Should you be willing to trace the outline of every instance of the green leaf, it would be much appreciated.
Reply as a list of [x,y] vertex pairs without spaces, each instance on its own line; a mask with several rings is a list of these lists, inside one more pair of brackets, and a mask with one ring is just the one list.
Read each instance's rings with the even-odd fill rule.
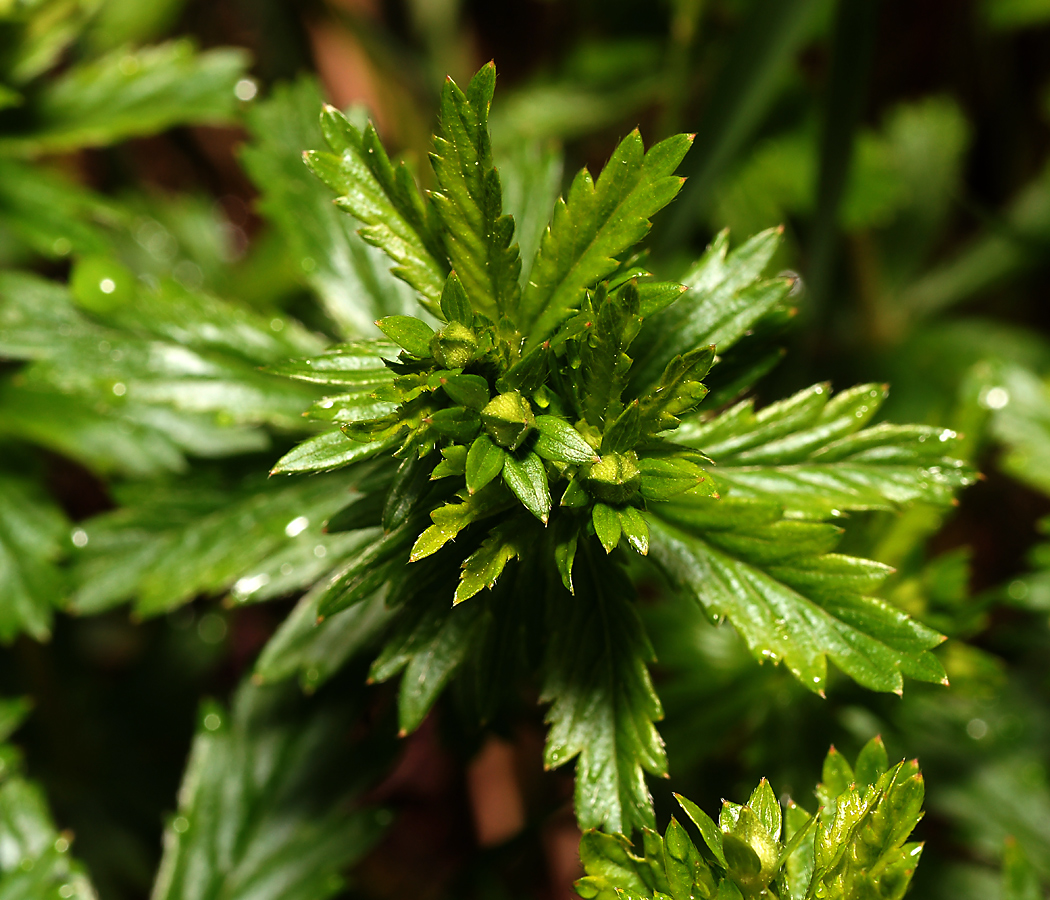
[[549,231],[544,235],[521,300],[518,325],[528,336],[530,350],[548,338],[583,302],[585,290],[616,270],[616,258],[638,242],[649,230],[649,218],[670,202],[679,191],[682,181],[672,174],[690,146],[691,139],[684,135],[670,138],[645,152],[637,130],[623,140],[595,183],[585,168],[575,177],[567,199],[557,202]]
[[7,230],[37,253],[49,258],[61,258],[71,253],[96,254],[108,252],[112,237],[110,229],[123,225],[128,217],[128,212],[105,197],[86,189],[61,173],[42,166],[9,159],[0,160],[0,221]]
[[354,802],[376,771],[376,763],[361,746],[347,745],[346,737],[357,719],[353,712],[330,701],[302,703],[296,689],[244,685],[238,691],[230,714],[214,703],[204,704],[179,798],[179,808],[166,827],[163,858],[152,895],[157,900],[242,900],[263,895],[278,900],[312,900],[334,896],[343,889],[342,873],[375,844],[389,816]]
[[708,472],[693,459],[684,454],[644,457],[637,462],[641,475],[639,491],[647,500],[660,501],[670,500],[691,491],[702,496],[717,496],[714,484],[710,479]]
[[679,424],[679,417],[693,411],[709,392],[701,382],[713,363],[715,347],[711,345],[673,358],[666,367],[656,388],[640,401],[641,421],[640,428],[644,433],[652,434],[676,428]]
[[371,680],[383,682],[404,670],[398,700],[399,729],[402,736],[417,729],[446,686],[471,653],[482,619],[482,603],[467,603],[452,607],[447,597],[432,591],[428,597],[421,597],[424,605],[414,604],[411,616],[402,618],[398,629],[373,664],[370,673]]
[[441,378],[441,385],[445,392],[456,403],[477,410],[483,409],[488,403],[490,398],[488,382],[479,375],[460,374]]
[[454,602],[458,604],[478,593],[485,588],[491,589],[509,561],[520,556],[525,546],[522,539],[523,523],[519,520],[513,518],[507,522],[492,529],[479,548],[464,561],[461,579],[456,589]]
[[647,555],[649,546],[649,530],[645,518],[639,510],[631,506],[625,506],[616,510],[622,532],[633,549],[641,555]]
[[793,283],[785,277],[762,281],[761,276],[782,239],[782,229],[770,229],[754,236],[730,253],[728,231],[722,231],[683,279],[688,290],[673,304],[647,321],[635,345],[636,356],[634,382],[644,387],[655,385],[667,360],[714,344],[721,355],[738,341],[764,317],[783,307]]
[[548,520],[551,504],[546,472],[542,461],[536,453],[530,451],[521,459],[511,453],[505,453],[502,473],[503,481],[518,498],[528,511],[545,524]]
[[440,308],[443,316],[447,322],[456,322],[469,327],[473,324],[474,315],[469,300],[461,282],[455,272],[451,272],[446,280],[440,299]]
[[490,484],[484,489],[480,489],[472,495],[463,490],[457,495],[462,502],[447,504],[434,510],[430,515],[434,523],[423,532],[413,545],[409,561],[414,562],[422,559],[434,553],[452,539],[469,524],[497,513],[508,507],[511,501],[506,492],[497,484]]
[[438,128],[431,157],[438,188],[429,195],[445,227],[445,238],[450,261],[474,309],[494,320],[501,316],[513,317],[519,297],[518,277],[521,265],[516,246],[511,246],[514,229],[513,219],[502,214],[502,193],[498,174],[493,164],[488,128],[488,112],[495,85],[495,66],[491,62],[477,71],[465,94],[449,77],[442,90]]
[[595,503],[592,509],[592,521],[595,533],[607,554],[612,552],[618,544],[622,533],[620,518],[616,510],[603,503]]
[[894,509],[918,501],[946,506],[960,487],[972,483],[974,476],[970,468],[949,456],[957,436],[952,431],[925,426],[901,426],[886,424],[863,428],[887,396],[884,387],[864,384],[830,398],[827,385],[816,385],[755,413],[751,401],[742,402],[707,421],[688,421],[675,433],[675,441],[697,448],[715,461],[719,488],[737,498],[775,501],[796,514],[818,518],[849,510]]
[[339,431],[330,431],[309,439],[301,443],[279,459],[272,469],[270,474],[286,474],[329,471],[371,458],[389,449],[392,445],[392,441],[384,440],[368,443],[352,440]]
[[373,531],[365,532],[370,542],[331,575],[318,597],[318,616],[325,618],[366,600],[383,587],[393,573],[404,569],[409,548],[416,529],[414,522],[405,522],[394,531],[385,531],[377,536]]
[[630,583],[620,570],[595,557],[594,547],[584,544],[574,573],[575,595],[558,593],[554,600],[563,624],[549,638],[541,700],[552,704],[546,716],[550,726],[544,758],[546,767],[558,767],[578,757],[575,794],[576,817],[583,828],[603,827],[617,832],[655,824],[643,772],[661,776],[667,771],[663,744],[652,722],[662,717],[662,709],[645,666],[653,654],[628,588]]
[[671,502],[656,507],[650,512],[651,554],[677,586],[694,597],[712,617],[727,616],[758,659],[784,663],[802,684],[817,693],[824,691],[827,655],[844,672],[869,689],[901,693],[903,674],[925,681],[944,682],[943,667],[928,651],[944,638],[888,604],[869,595],[890,570],[878,563],[830,553],[839,536],[833,526],[785,519],[776,505],[698,498],[682,504]]
[[430,342],[435,333],[433,329],[420,320],[414,317],[397,315],[378,320],[375,324],[386,336],[417,358],[424,359],[431,357]]
[[[357,535],[322,535],[321,525],[352,498],[347,492],[348,484],[340,475],[297,480],[278,489],[252,478],[240,484],[218,487],[203,480],[185,480],[166,489],[154,484],[125,491],[123,507],[96,517],[80,525],[83,534],[76,558],[78,584],[70,605],[80,613],[98,612],[134,598],[137,613],[147,616],[168,612],[201,594],[230,593],[240,603],[273,595],[272,590],[288,592],[303,588],[322,577],[363,539]],[[280,573],[285,563],[293,568],[287,576]]]
[[368,244],[355,231],[355,222],[332,204],[330,191],[303,165],[302,148],[320,146],[324,140],[316,112],[324,103],[320,89],[314,79],[304,78],[290,84],[277,84],[268,99],[253,104],[246,118],[253,141],[240,152],[246,170],[262,194],[258,202],[261,213],[275,226],[294,264],[296,276],[316,292],[328,314],[344,337],[374,335],[374,321],[387,315],[413,313],[418,307],[414,290],[390,273],[384,252]]
[[49,638],[53,609],[63,600],[65,593],[64,579],[55,564],[69,547],[70,526],[62,511],[33,484],[5,475],[0,475],[0,595],[4,596],[0,609],[0,639],[7,644],[23,631],[39,641]]
[[20,777],[11,777],[0,786],[0,841],[6,849],[0,865],[0,893],[11,898],[46,898],[59,897],[71,900],[95,900],[96,894],[82,866],[71,858],[68,838],[59,833],[52,821],[42,791],[34,784]]
[[704,842],[715,858],[724,867],[728,866],[723,851],[722,832],[713,820],[693,802],[676,793],[675,798],[685,812],[698,829]]
[[856,761],[855,774],[857,783],[863,787],[874,785],[889,767],[886,748],[880,736],[875,736],[862,749]]
[[459,407],[453,407],[436,411],[428,417],[430,426],[442,435],[458,442],[466,443],[474,439],[481,427],[481,417],[476,410]]
[[595,462],[599,459],[597,453],[573,427],[561,419],[554,416],[542,415],[536,417],[537,437],[532,449],[544,459],[578,465]]
[[482,489],[501,473],[507,456],[506,452],[501,448],[495,445],[487,434],[482,434],[474,440],[468,452],[466,460],[465,479],[469,494],[473,494]]
[[780,841],[782,825],[782,816],[780,804],[767,780],[763,778],[749,799],[747,805],[755,814],[766,830],[773,841]]
[[391,622],[395,612],[386,606],[384,592],[379,592],[368,599],[318,622],[318,601],[326,586],[323,581],[302,598],[263,648],[254,666],[253,677],[258,683],[273,683],[297,676],[302,687],[309,691],[316,690],[352,659],[373,643]]
[[243,76],[248,60],[244,51],[227,49],[197,53],[189,41],[182,40],[136,50],[131,54],[124,48],[93,62],[70,68],[45,86],[36,101],[31,132],[8,131],[0,139],[0,152],[23,155],[65,152],[81,147],[107,145],[132,137],[157,133],[175,125],[191,123],[222,124],[231,118],[236,105],[234,85]]
[[335,154],[313,151],[303,156],[315,174],[339,195],[335,202],[365,225],[359,232],[364,240],[385,252],[395,264],[392,272],[419,292],[427,309],[436,315],[440,312],[440,299],[448,271],[443,252],[428,221],[419,192],[403,162],[395,170],[371,124],[361,133],[334,107],[326,106],[321,118],[321,128]]

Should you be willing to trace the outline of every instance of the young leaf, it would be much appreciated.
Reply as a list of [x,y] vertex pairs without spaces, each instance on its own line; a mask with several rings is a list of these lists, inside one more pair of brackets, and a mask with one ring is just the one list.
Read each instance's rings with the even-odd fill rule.
[[545,754],[545,766],[558,767],[578,756],[575,796],[577,818],[583,828],[603,827],[616,831],[627,831],[655,824],[643,772],[665,775],[666,760],[662,742],[652,722],[663,716],[645,664],[653,658],[651,649],[622,573],[595,555],[595,548],[583,544],[574,573],[575,595],[558,592],[553,601],[563,618],[561,627],[550,637],[544,668],[543,701],[553,704],[546,715],[550,726]]
[[544,459],[578,465],[598,461],[598,454],[570,424],[554,416],[542,415],[536,417],[537,437],[532,449]]
[[510,505],[510,499],[505,491],[497,484],[490,484],[487,488],[472,494],[462,491],[457,495],[463,502],[457,503],[448,503],[432,511],[431,518],[434,523],[423,532],[413,545],[409,561],[414,562],[431,555],[455,537],[460,531],[473,522],[495,514]]
[[458,604],[487,588],[491,589],[509,561],[519,556],[525,545],[523,541],[523,533],[528,530],[520,519],[512,519],[507,522],[492,529],[479,548],[464,561],[461,579],[456,589],[454,602]]
[[435,333],[433,329],[420,320],[414,317],[397,315],[378,320],[375,324],[385,335],[412,355],[420,359],[425,359],[431,356],[430,349],[430,342]]
[[542,460],[535,452],[528,452],[521,460],[511,453],[505,453],[502,473],[503,481],[533,515],[546,525],[551,506],[551,500],[549,492],[546,473]]
[[636,343],[635,383],[645,387],[655,384],[667,360],[713,344],[722,355],[763,318],[784,305],[793,283],[783,278],[761,280],[761,276],[783,238],[781,229],[770,229],[754,236],[727,256],[729,242],[727,230],[720,233],[683,280],[688,290],[673,304],[647,321]]
[[488,113],[495,85],[495,65],[490,62],[475,75],[465,93],[450,79],[446,79],[441,98],[439,125],[431,157],[438,188],[430,194],[435,210],[445,226],[449,258],[473,308],[494,320],[501,316],[513,317],[519,296],[518,277],[521,265],[516,245],[511,246],[514,229],[513,219],[502,214],[502,197],[499,176],[493,164],[488,128]]
[[330,471],[377,456],[392,447],[394,442],[388,439],[368,443],[352,440],[340,431],[330,431],[306,440],[281,457],[271,470],[271,474],[287,474]]
[[690,147],[691,138],[681,134],[644,151],[640,135],[635,130],[622,141],[595,183],[585,168],[574,180],[567,199],[557,202],[549,230],[545,233],[520,304],[519,327],[528,337],[529,350],[543,342],[579,307],[586,289],[617,270],[616,258],[637,243],[649,231],[649,218],[671,201],[678,192],[683,181],[672,174]]
[[592,521],[595,533],[607,554],[612,552],[618,544],[621,536],[621,522],[616,510],[603,503],[596,503],[592,510]]
[[501,473],[507,456],[506,452],[501,448],[495,445],[487,434],[482,434],[474,440],[467,454],[465,473],[465,480],[469,494],[473,494],[482,489]]
[[467,603],[452,607],[447,596],[431,591],[428,596],[415,595],[424,602],[413,604],[412,615],[401,619],[400,626],[372,665],[370,679],[384,682],[403,670],[398,700],[400,734],[405,735],[419,727],[444,688],[471,653],[482,620],[483,604]]

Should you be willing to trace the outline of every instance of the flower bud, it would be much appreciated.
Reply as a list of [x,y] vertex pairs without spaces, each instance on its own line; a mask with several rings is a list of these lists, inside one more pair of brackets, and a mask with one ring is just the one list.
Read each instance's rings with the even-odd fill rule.
[[495,443],[502,447],[513,450],[519,447],[535,424],[535,418],[529,402],[523,395],[515,391],[500,394],[491,400],[480,413],[485,429]]
[[587,490],[597,499],[607,503],[616,504],[625,503],[635,495],[640,484],[641,474],[637,464],[637,456],[634,450],[622,453],[610,452],[603,455],[601,459],[587,470],[584,479]]
[[456,369],[463,368],[473,360],[477,345],[477,339],[473,329],[459,322],[450,322],[430,340],[430,352],[439,365],[447,369]]

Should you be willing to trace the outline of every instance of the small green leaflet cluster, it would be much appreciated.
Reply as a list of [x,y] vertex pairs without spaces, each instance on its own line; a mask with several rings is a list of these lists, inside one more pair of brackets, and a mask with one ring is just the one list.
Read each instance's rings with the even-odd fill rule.
[[[869,384],[833,397],[825,384],[756,412],[750,400],[704,415],[700,406],[711,386],[723,405],[772,364],[756,343],[790,317],[790,279],[762,277],[780,239],[780,230],[764,231],[731,252],[722,233],[679,284],[655,281],[633,249],[682,184],[673,173],[691,142],[684,134],[645,150],[636,132],[624,139],[596,181],[583,169],[555,208],[532,261],[519,258],[486,130],[495,74],[490,64],[463,90],[446,82],[432,160],[435,187],[425,198],[405,164],[391,162],[371,125],[359,129],[329,106],[320,124],[332,152],[308,152],[305,161],[337,194],[336,203],[364,224],[359,235],[394,261],[393,273],[414,289],[426,314],[385,316],[376,323],[386,339],[350,341],[313,356],[270,365],[269,372],[329,388],[307,415],[335,426],[295,447],[273,469],[277,474],[349,469],[355,500],[328,522],[328,532],[357,531],[368,539],[306,597],[260,661],[260,678],[298,673],[310,685],[332,672],[321,649],[386,639],[370,675],[380,681],[401,673],[400,730],[414,730],[450,680],[463,675],[482,721],[516,679],[540,673],[550,726],[546,764],[577,762],[576,809],[581,825],[628,832],[654,823],[644,775],[666,775],[666,757],[654,723],[663,716],[646,667],[654,656],[635,609],[626,565],[629,551],[654,561],[683,597],[693,597],[715,621],[728,616],[759,660],[783,661],[811,691],[824,692],[827,657],[865,687],[900,692],[904,675],[941,683],[945,672],[930,651],[944,638],[871,594],[891,570],[877,563],[834,553],[841,529],[827,521],[857,510],[894,509],[911,502],[946,503],[973,475],[949,456],[954,434],[937,428],[869,425],[886,392]],[[310,637],[314,617],[325,623]]]
[[649,828],[642,833],[643,856],[636,856],[627,838],[593,831],[584,834],[580,854],[587,875],[576,883],[577,893],[586,900],[754,900],[769,898],[782,900],[898,900],[905,895],[921,854],[922,844],[906,842],[922,815],[924,784],[916,762],[902,762],[889,768],[884,744],[877,736],[863,748],[853,768],[833,747],[824,761],[823,781],[816,789],[821,808],[813,816],[789,799],[783,807],[764,778],[745,805],[724,801],[717,823],[692,802],[676,794],[685,815],[697,828],[702,842],[695,844],[686,829],[673,817],[663,837]]

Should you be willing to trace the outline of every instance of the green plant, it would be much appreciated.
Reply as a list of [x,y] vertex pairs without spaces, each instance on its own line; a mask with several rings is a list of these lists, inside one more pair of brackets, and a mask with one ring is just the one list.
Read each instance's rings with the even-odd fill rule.
[[[818,141],[817,113],[783,74],[801,41],[826,41],[812,2],[752,3],[723,77],[709,70],[744,3],[673,3],[667,60],[656,38],[578,42],[543,80],[512,84],[488,116],[496,74],[486,66],[464,90],[445,82],[433,146],[404,124],[430,110],[397,111],[404,162],[392,162],[363,110],[326,108],[312,79],[278,86],[259,104],[234,101],[254,92],[241,55],[174,45],[136,51],[110,49],[151,32],[177,1],[140,21],[111,3],[18,3],[0,13],[12,58],[40,60],[4,71],[12,105],[0,113],[0,357],[0,638],[18,643],[0,656],[5,693],[36,693],[42,707],[23,735],[107,733],[76,748],[118,771],[123,747],[150,733],[143,709],[176,723],[148,751],[180,759],[194,702],[250,675],[228,704],[205,701],[179,799],[159,772],[144,818],[170,808],[155,897],[336,896],[356,865],[368,897],[412,893],[381,874],[384,828],[411,821],[411,804],[382,781],[404,749],[452,755],[458,773],[494,733],[525,747],[545,714],[547,768],[575,767],[575,820],[585,827],[583,896],[900,896],[911,881],[922,784],[910,763],[888,770],[880,742],[867,744],[854,772],[833,752],[814,816],[778,803],[767,782],[715,824],[683,800],[706,842],[673,820],[662,839],[654,829],[670,815],[667,782],[699,799],[733,794],[765,773],[775,784],[804,785],[828,740],[858,748],[876,732],[924,761],[936,825],[915,892],[979,898],[1001,853],[1006,896],[1037,897],[1045,860],[1045,552],[981,593],[989,563],[960,543],[954,496],[980,466],[1045,492],[1047,354],[1035,335],[933,315],[1030,260],[1039,218],[1039,183],[1007,215],[1025,250],[996,234],[925,279],[964,169],[969,109],[941,96],[895,106],[878,127],[861,127],[847,95],[863,88],[864,31],[844,8],[836,29],[829,133]],[[240,155],[268,225],[248,239],[208,197],[163,196],[135,181],[128,148],[51,158],[177,125],[230,119],[242,112],[250,138]],[[76,847],[104,897],[143,894],[153,845],[80,800],[93,775],[30,754],[30,771],[49,788],[58,821],[78,824]],[[461,894],[489,898],[529,894],[507,870],[556,813],[559,798],[534,801],[522,836],[495,850],[440,850]],[[681,134],[645,149],[637,130],[621,141],[596,180],[584,169],[559,199],[563,150],[532,137],[569,136],[566,159],[607,155],[600,130],[653,105],[664,133],[692,115],[690,94],[701,82],[710,93],[699,147]],[[33,872],[57,891],[92,893],[83,865],[37,861],[56,833],[34,787],[12,775],[12,816],[31,813],[41,839],[2,876]],[[835,222],[857,258],[876,269],[856,328],[828,303]],[[124,651],[151,660],[113,710],[98,711]],[[455,46],[428,34],[423,68],[464,65]],[[872,383],[835,393],[814,378],[868,380],[888,366],[903,391]],[[796,115],[751,138],[777,92]],[[353,21],[372,59],[406,59]],[[133,794],[144,782],[108,773],[96,793]],[[727,232],[703,234],[700,220],[756,235],[731,249]],[[775,369],[783,341],[820,346]],[[101,167],[108,197],[68,176]],[[787,264],[815,277],[811,296],[794,275],[765,277]],[[471,840],[454,798],[447,819],[461,841]],[[952,425],[890,426],[885,417]],[[566,769],[542,783],[569,787]],[[130,603],[136,625],[111,610]],[[451,3],[441,34],[457,30]]]
[[[555,768],[577,757],[576,809],[581,825],[627,831],[654,824],[643,773],[666,775],[666,758],[654,725],[662,711],[646,670],[652,654],[629,590],[628,553],[650,557],[686,602],[699,602],[711,618],[729,617],[757,657],[783,663],[813,692],[823,692],[826,656],[867,688],[900,692],[904,675],[941,683],[945,674],[929,650],[943,638],[870,595],[889,571],[878,563],[833,553],[840,529],[825,521],[855,510],[890,509],[918,500],[944,504],[971,475],[949,455],[953,432],[921,426],[866,426],[885,394],[872,384],[836,395],[821,384],[755,414],[749,401],[718,409],[754,377],[754,363],[717,380],[712,414],[700,414],[708,371],[749,332],[773,327],[787,315],[791,280],[761,278],[780,233],[763,232],[730,254],[723,234],[678,284],[655,281],[631,250],[682,184],[671,175],[690,144],[683,135],[644,150],[637,132],[624,139],[596,182],[584,169],[554,212],[533,261],[520,261],[494,166],[486,125],[496,74],[490,64],[463,90],[447,81],[433,156],[434,186],[426,203],[406,167],[391,164],[372,126],[360,130],[329,106],[321,124],[333,153],[308,153],[308,165],[338,193],[337,203],[363,222],[362,238],[386,252],[432,318],[389,315],[376,323],[389,340],[357,341],[270,371],[339,389],[313,405],[310,416],[339,425],[293,448],[273,469],[280,474],[350,468],[345,484],[362,495],[328,522],[328,531],[358,531],[360,549],[310,597],[324,625],[339,628],[337,614],[360,616],[379,593],[394,612],[390,635],[371,669],[379,682],[403,672],[399,702],[401,733],[416,729],[452,676],[461,674],[480,720],[492,717],[504,691],[538,671],[551,727],[544,761]],[[311,627],[309,612],[294,627]]]

